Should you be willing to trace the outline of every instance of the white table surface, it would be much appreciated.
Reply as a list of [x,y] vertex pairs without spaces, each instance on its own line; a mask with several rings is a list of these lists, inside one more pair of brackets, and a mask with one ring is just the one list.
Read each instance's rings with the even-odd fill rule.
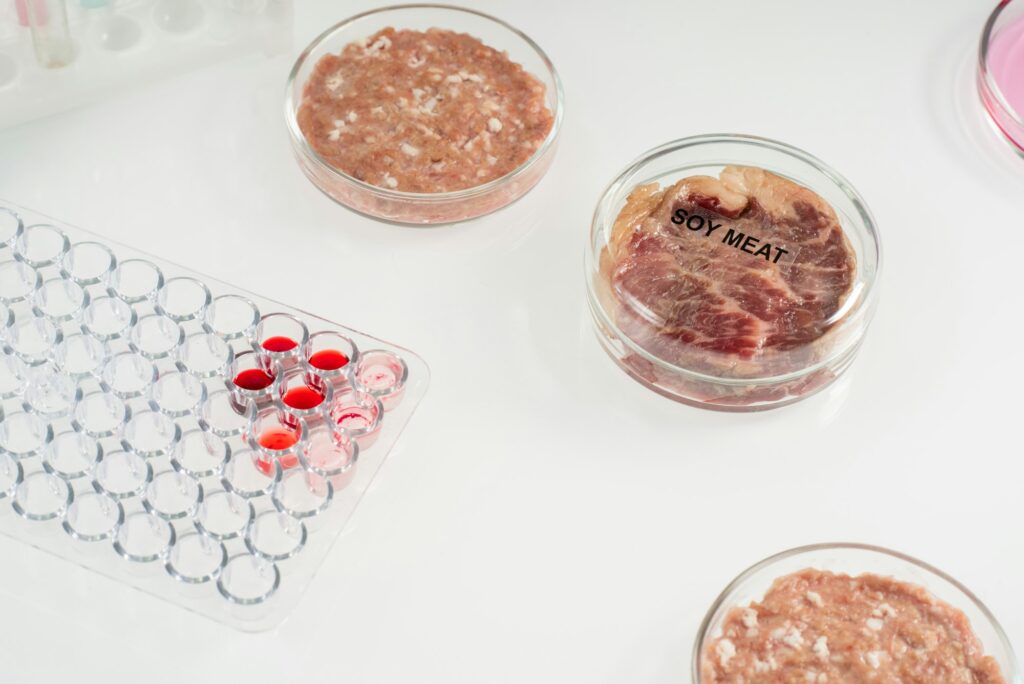
[[[92,107],[0,132],[0,196],[421,352],[432,368],[432,386],[353,519],[290,618],[274,632],[244,634],[12,541],[0,537],[0,682],[687,682],[692,642],[705,610],[723,586],[747,565],[784,548],[818,541],[855,540],[889,546],[931,562],[966,583],[989,605],[1019,648],[1024,642],[1024,539],[1020,274],[1024,242],[1024,165],[982,127],[966,76],[989,2],[717,2],[633,0],[598,9],[598,3],[508,0],[475,4],[525,30],[548,50],[564,81],[567,112],[558,156],[546,179],[522,201],[494,215],[456,227],[422,230],[379,224],[339,208],[310,185],[293,162],[282,115],[283,87],[295,54],[325,26],[375,3],[299,1],[290,55],[226,63],[132,91]],[[582,256],[592,210],[604,187],[633,156],[670,139],[707,132],[747,132],[780,139],[815,153],[846,175],[868,200],[883,234],[885,254],[879,311],[856,364],[837,387],[792,407],[760,414],[729,415],[688,408],[651,393],[622,373],[600,350],[586,314]]]

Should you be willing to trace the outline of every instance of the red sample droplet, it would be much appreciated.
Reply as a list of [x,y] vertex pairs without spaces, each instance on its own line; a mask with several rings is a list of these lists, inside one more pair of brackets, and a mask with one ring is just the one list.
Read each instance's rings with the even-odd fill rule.
[[283,402],[288,406],[300,410],[307,410],[312,409],[320,405],[324,399],[324,395],[316,390],[306,386],[300,386],[288,390],[282,398]]
[[273,378],[263,370],[256,368],[241,370],[234,378],[235,385],[243,389],[257,391],[265,388],[269,386],[273,383]]
[[348,356],[337,350],[331,349],[327,349],[316,352],[309,357],[309,364],[319,369],[328,371],[336,370],[345,366],[350,360]]
[[353,407],[342,409],[335,417],[336,423],[341,427],[354,430],[367,428],[372,422],[371,416],[364,411],[358,408]]
[[265,350],[272,352],[286,352],[298,346],[296,341],[286,336],[272,336],[263,341],[262,345]]
[[[257,469],[265,475],[272,476],[274,470],[273,461],[267,458],[259,458],[254,461]],[[282,469],[288,469],[298,465],[298,457],[290,454],[278,459],[278,461],[281,465]]]
[[260,435],[259,440],[259,444],[266,449],[275,451],[286,450],[293,446],[298,442],[299,436],[297,432],[290,430],[277,428],[267,430]]

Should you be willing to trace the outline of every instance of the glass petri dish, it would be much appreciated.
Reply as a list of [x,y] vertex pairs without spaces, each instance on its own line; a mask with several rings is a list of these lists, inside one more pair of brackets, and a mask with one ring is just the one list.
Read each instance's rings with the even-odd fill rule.
[[[301,53],[290,75],[286,92],[285,112],[294,152],[300,166],[309,179],[330,198],[347,207],[372,217],[405,224],[444,224],[468,220],[500,209],[524,195],[543,177],[552,162],[563,116],[563,92],[557,72],[545,52],[527,35],[498,19],[473,10],[441,5],[417,4],[382,8],[356,15],[326,30]],[[326,55],[340,53],[345,46],[369,37],[385,27],[425,31],[437,28],[468,34],[507,55],[545,85],[545,105],[553,116],[553,124],[547,136],[531,157],[504,176],[476,186],[448,192],[427,193],[405,192],[369,184],[336,168],[313,149],[300,128],[298,118],[306,83],[317,64]]]
[[[815,157],[783,143],[748,135],[704,135],[674,141],[645,153],[626,168],[605,191],[596,208],[585,258],[589,305],[601,345],[627,374],[658,393],[691,405],[727,411],[755,411],[790,404],[826,387],[850,366],[874,313],[882,251],[876,225],[863,200],[847,181]],[[809,293],[819,283],[817,245],[806,241],[806,229],[829,230],[828,239],[838,243],[828,258],[841,256],[842,281],[833,286],[827,309]],[[727,193],[717,177],[737,167],[740,179],[752,199],[761,192],[782,192],[784,200],[770,209],[786,219],[755,224],[759,204],[740,193]],[[639,189],[629,210],[615,226],[634,189],[649,183],[664,189],[693,176],[709,176],[659,200]],[[812,219],[825,221],[819,229],[798,214],[813,210]],[[697,190],[721,193],[709,199]]]
[[988,18],[983,30],[979,48],[977,81],[980,97],[991,121],[1020,154],[1024,155],[1024,0],[1002,0]]
[[993,657],[1008,684],[1021,684],[1021,674],[1012,648],[1003,630],[991,612],[963,585],[939,570],[923,562],[898,552],[870,545],[843,543],[828,543],[795,548],[772,556],[748,568],[729,584],[711,605],[698,631],[692,658],[692,683],[703,684],[709,680],[702,677],[702,659],[708,644],[722,637],[725,620],[734,608],[748,606],[751,602],[760,601],[776,579],[807,569],[811,569],[853,576],[868,574],[881,576],[922,588],[934,598],[963,613],[981,644],[984,654]]

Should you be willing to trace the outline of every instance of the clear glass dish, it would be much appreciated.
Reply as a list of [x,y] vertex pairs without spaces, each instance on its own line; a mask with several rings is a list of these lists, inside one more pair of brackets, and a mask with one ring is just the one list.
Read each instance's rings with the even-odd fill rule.
[[691,679],[694,684],[702,684],[701,659],[706,644],[720,635],[722,624],[731,609],[761,600],[776,579],[809,568],[855,576],[867,573],[883,576],[920,586],[941,601],[964,613],[987,655],[993,657],[998,664],[1007,684],[1021,684],[1022,680],[1014,652],[1004,631],[988,608],[963,585],[941,571],[923,562],[901,553],[870,545],[843,543],[828,543],[795,548],[772,556],[748,568],[729,584],[711,605],[698,631],[693,650]]
[[979,46],[977,85],[982,102],[992,122],[1019,153],[1024,154],[1024,0],[1003,0],[993,11],[985,25]]
[[[314,40],[298,57],[288,80],[285,105],[287,122],[295,156],[304,173],[325,194],[344,206],[375,218],[406,224],[444,224],[468,220],[500,209],[526,194],[545,174],[553,159],[563,116],[563,92],[557,72],[544,51],[527,35],[500,20],[474,10],[449,6],[424,4],[386,7],[356,15],[330,28]],[[361,181],[329,164],[307,141],[298,124],[298,111],[302,103],[304,86],[319,60],[326,55],[339,53],[346,45],[365,38],[386,27],[419,30],[438,28],[469,34],[491,47],[506,52],[509,57],[544,84],[546,104],[553,117],[553,125],[545,140],[531,157],[510,173],[487,183],[457,191],[433,193],[411,193],[380,187]]]
[[[602,346],[627,373],[652,390],[687,404],[727,411],[753,411],[786,405],[812,394],[834,381],[852,363],[875,309],[881,254],[880,239],[873,218],[862,199],[846,180],[815,157],[780,142],[749,136],[718,134],[680,139],[649,151],[630,164],[606,189],[596,208],[586,254],[586,272],[589,304]],[[697,347],[649,334],[642,323],[655,319],[649,308],[611,282],[616,264],[611,254],[614,225],[631,192],[638,186],[655,182],[664,188],[686,177],[701,175],[716,176],[728,166],[756,167],[812,190],[831,207],[857,261],[836,309],[822,325],[821,336],[792,348],[760,348],[744,359],[718,350]],[[802,246],[790,246],[795,264]]]

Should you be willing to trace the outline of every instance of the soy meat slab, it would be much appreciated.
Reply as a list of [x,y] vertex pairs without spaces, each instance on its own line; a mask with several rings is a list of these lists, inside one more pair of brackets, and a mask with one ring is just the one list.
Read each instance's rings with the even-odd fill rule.
[[718,176],[689,176],[664,189],[653,183],[634,188],[617,218],[601,262],[602,273],[610,285],[617,325],[638,345],[664,361],[689,370],[719,377],[750,378],[770,377],[803,368],[822,355],[829,330],[836,321],[856,279],[856,255],[833,208],[812,190],[759,168],[728,166]]
[[521,166],[539,149],[551,130],[555,119],[545,103],[545,85],[508,57],[471,36],[440,29],[417,31],[386,28],[359,42],[347,45],[340,53],[322,56],[305,85],[297,122],[309,145],[330,165],[359,180],[383,188],[413,193],[441,193],[471,188],[503,177]]
[[726,615],[720,636],[708,642],[701,656],[701,684],[811,684],[868,682],[912,684],[1004,684],[1005,680],[995,659],[985,654],[964,613],[937,599],[920,586],[868,573],[856,577],[811,569],[778,578],[761,601],[733,609]]

